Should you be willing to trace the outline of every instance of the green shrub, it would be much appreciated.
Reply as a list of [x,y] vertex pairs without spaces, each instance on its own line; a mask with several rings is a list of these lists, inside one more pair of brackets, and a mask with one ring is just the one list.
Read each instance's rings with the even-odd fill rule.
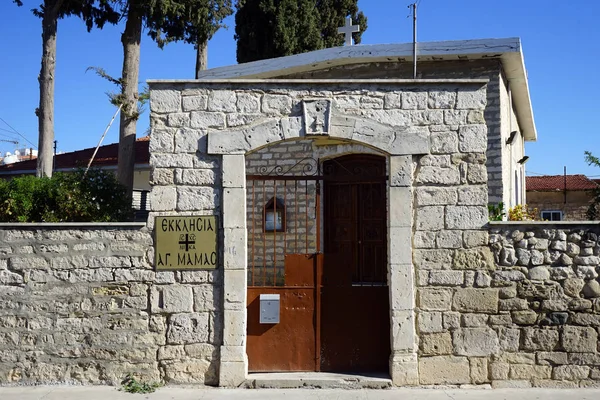
[[488,204],[489,220],[490,221],[502,221],[504,216],[505,216],[504,207],[504,202],[500,202],[496,204]]
[[128,374],[121,382],[122,386],[120,390],[122,390],[129,393],[146,394],[155,392],[157,388],[161,387],[163,384],[156,382],[150,382],[150,383],[139,381],[134,375]]
[[78,170],[72,173],[55,173],[52,178],[38,178],[31,176],[18,177],[8,181],[0,181],[0,222],[97,222],[126,221],[131,220],[133,213],[131,205],[131,200],[127,195],[127,189],[116,180],[115,175],[110,172],[95,169],[90,171],[84,176],[84,170]]

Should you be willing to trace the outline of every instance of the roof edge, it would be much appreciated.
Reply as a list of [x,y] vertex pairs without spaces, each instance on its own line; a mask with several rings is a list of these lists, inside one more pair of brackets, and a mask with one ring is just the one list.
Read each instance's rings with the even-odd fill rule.
[[515,108],[516,117],[524,137],[526,141],[537,141],[537,132],[534,119],[526,68],[519,38],[518,40],[518,52],[509,52],[501,54],[501,59],[504,72],[509,83]]
[[[198,79],[269,78],[275,76],[280,77],[295,73],[300,67],[304,72],[309,65],[311,71],[349,63],[349,59],[355,64],[366,62],[389,61],[395,61],[399,59],[412,60],[413,48],[413,43],[396,44],[359,45],[328,48],[305,53],[215,68],[203,71],[199,74]],[[441,58],[446,57],[456,59],[460,55],[498,56],[508,52],[520,52],[520,38],[487,39],[478,39],[447,41],[425,42],[418,43],[418,58],[424,61],[432,57]]]
[[[357,64],[368,62],[383,62],[404,61],[409,62],[413,60],[413,44],[409,43],[394,44],[359,45],[329,48],[305,53],[209,69],[201,72],[196,80],[175,81],[169,80],[147,80],[149,84],[196,82],[202,81],[281,78],[299,72],[307,72],[344,65]],[[537,141],[537,133],[532,108],[527,75],[525,67],[520,38],[511,36],[510,38],[497,38],[428,42],[420,42],[417,49],[419,61],[457,60],[464,56],[472,59],[499,58],[512,89],[517,119],[525,140]]]

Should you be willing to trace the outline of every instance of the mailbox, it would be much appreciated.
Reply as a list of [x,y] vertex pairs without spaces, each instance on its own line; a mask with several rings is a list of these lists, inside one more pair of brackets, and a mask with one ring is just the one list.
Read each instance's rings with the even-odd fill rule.
[[280,322],[280,294],[260,294],[260,324],[276,324]]

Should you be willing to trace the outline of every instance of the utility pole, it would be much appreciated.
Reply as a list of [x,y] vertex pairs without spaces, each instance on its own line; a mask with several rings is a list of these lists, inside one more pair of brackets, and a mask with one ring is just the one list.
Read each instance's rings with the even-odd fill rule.
[[567,202],[567,166],[564,166],[564,204],[568,203]]
[[54,140],[54,151],[53,162],[52,171],[54,174],[56,167],[56,162],[57,144],[57,140]]
[[417,2],[414,3],[410,5],[409,6],[410,9],[412,6],[413,22],[413,79],[417,79]]

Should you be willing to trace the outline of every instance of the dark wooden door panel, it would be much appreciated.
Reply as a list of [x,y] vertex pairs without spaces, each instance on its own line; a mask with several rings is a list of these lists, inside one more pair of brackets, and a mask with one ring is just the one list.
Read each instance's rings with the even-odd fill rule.
[[351,287],[344,290],[337,288],[322,288],[321,371],[338,372],[387,372],[390,351],[389,326],[389,308],[381,305],[388,303],[388,287],[368,287]]
[[385,174],[385,158],[369,156],[350,157],[337,158],[331,165],[324,165],[324,171],[330,171],[330,176],[326,176],[324,197],[325,235],[323,282],[321,289],[321,371],[356,372],[387,371],[390,351],[389,298],[387,283],[387,210]]

